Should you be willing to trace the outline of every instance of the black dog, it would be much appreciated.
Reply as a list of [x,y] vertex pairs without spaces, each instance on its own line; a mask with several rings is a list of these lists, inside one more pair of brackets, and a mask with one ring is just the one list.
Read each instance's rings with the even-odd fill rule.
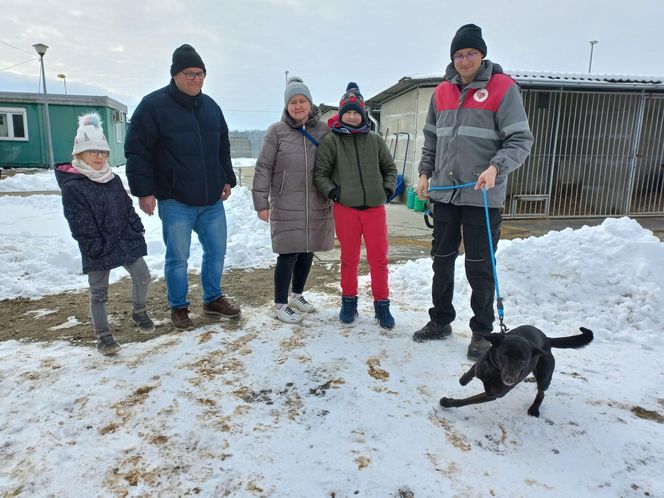
[[493,346],[458,380],[463,387],[475,377],[483,381],[485,392],[465,399],[441,398],[440,405],[444,407],[460,407],[494,400],[503,396],[532,372],[537,382],[537,394],[533,403],[528,410],[529,415],[539,417],[539,410],[544,398],[544,393],[550,385],[555,365],[555,361],[550,348],[580,348],[590,343],[593,339],[593,331],[581,327],[581,335],[558,338],[550,338],[535,327],[524,324],[506,333],[492,333],[487,338]]

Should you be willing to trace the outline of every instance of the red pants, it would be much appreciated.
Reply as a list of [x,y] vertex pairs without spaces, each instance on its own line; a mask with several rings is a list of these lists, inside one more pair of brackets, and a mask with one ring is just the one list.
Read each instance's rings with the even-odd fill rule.
[[358,210],[334,203],[334,214],[336,234],[341,246],[341,287],[343,296],[357,296],[358,280],[358,271],[361,249],[361,240],[364,236],[368,264],[370,268],[372,293],[375,300],[385,300],[389,298],[388,279],[388,242],[385,206],[374,207],[364,210]]

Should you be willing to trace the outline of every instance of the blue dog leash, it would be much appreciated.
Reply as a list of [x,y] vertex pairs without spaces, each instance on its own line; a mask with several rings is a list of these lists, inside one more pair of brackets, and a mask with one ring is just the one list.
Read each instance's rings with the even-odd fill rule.
[[[501,332],[504,333],[508,330],[506,326],[503,322],[504,316],[504,311],[503,300],[500,293],[498,278],[496,267],[495,255],[493,245],[488,205],[487,189],[484,185],[482,189],[485,214],[488,237],[495,288],[497,308]],[[430,187],[428,191],[437,190],[449,190],[458,189],[475,186],[476,182],[471,182],[459,185],[451,186]]]

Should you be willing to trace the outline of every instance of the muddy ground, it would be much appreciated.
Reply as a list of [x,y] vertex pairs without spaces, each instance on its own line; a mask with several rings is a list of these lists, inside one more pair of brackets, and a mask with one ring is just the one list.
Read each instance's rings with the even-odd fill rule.
[[[11,340],[42,341],[66,340],[76,344],[95,344],[90,320],[88,288],[76,292],[69,292],[45,296],[38,300],[22,299],[0,300],[0,341]],[[113,334],[119,342],[142,342],[158,335],[174,332],[166,299],[166,287],[163,279],[154,279],[150,286],[148,300],[148,311],[156,326],[156,333],[147,335],[139,334],[131,319],[131,279],[127,277],[109,287],[108,318]],[[263,269],[237,269],[224,271],[222,285],[223,291],[235,302],[240,305],[243,313],[250,313],[253,308],[269,305],[273,300],[273,281],[274,267]],[[339,293],[339,262],[315,259],[304,291]],[[422,256],[430,250],[431,241],[402,236],[389,236],[390,264]],[[220,322],[218,318],[205,316],[202,311],[202,298],[200,286],[200,275],[191,273],[189,277],[190,314],[196,326]],[[368,274],[369,269],[364,259],[360,264],[359,275]],[[238,326],[232,321],[222,321],[225,327]],[[69,321],[76,324],[70,327],[56,328]]]
[[[64,340],[79,344],[92,344],[94,340],[89,314],[89,305],[87,288],[77,292],[70,292],[45,296],[38,300],[22,299],[12,299],[0,301],[0,319],[3,325],[0,329],[0,341],[9,340],[45,341]],[[136,342],[148,340],[154,336],[175,331],[170,322],[170,312],[166,300],[166,287],[163,279],[153,279],[149,290],[148,311],[157,326],[155,334],[146,335],[138,333],[131,319],[131,280],[127,277],[109,287],[108,318],[115,337],[121,342]],[[249,270],[232,270],[224,272],[223,283],[224,292],[242,307],[242,313],[250,313],[252,308],[268,305],[273,300],[273,268]],[[338,265],[322,264],[313,264],[306,289],[335,292],[339,276]],[[205,316],[202,312],[202,300],[199,276],[191,273],[189,295],[191,316],[197,326],[218,322],[218,318]],[[74,321],[73,316],[78,324],[67,328],[53,329],[69,321]],[[225,326],[233,326],[233,321],[225,321]]]

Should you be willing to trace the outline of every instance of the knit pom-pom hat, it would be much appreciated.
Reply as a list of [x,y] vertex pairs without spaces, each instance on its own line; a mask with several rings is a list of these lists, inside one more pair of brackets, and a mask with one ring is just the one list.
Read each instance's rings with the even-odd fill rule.
[[360,92],[359,87],[356,82],[349,82],[347,86],[346,91],[340,100],[338,115],[340,120],[343,114],[351,110],[354,110],[363,116],[363,121],[367,120],[366,119],[365,104],[363,96]]
[[303,95],[309,101],[310,105],[313,105],[313,101],[309,90],[307,86],[300,77],[296,76],[292,76],[288,78],[286,86],[284,93],[284,105],[287,106],[291,98],[296,95]]
[[78,118],[78,129],[74,141],[74,145],[72,154],[75,155],[90,150],[111,151],[103,131],[101,117],[95,112],[87,114],[83,115]]

